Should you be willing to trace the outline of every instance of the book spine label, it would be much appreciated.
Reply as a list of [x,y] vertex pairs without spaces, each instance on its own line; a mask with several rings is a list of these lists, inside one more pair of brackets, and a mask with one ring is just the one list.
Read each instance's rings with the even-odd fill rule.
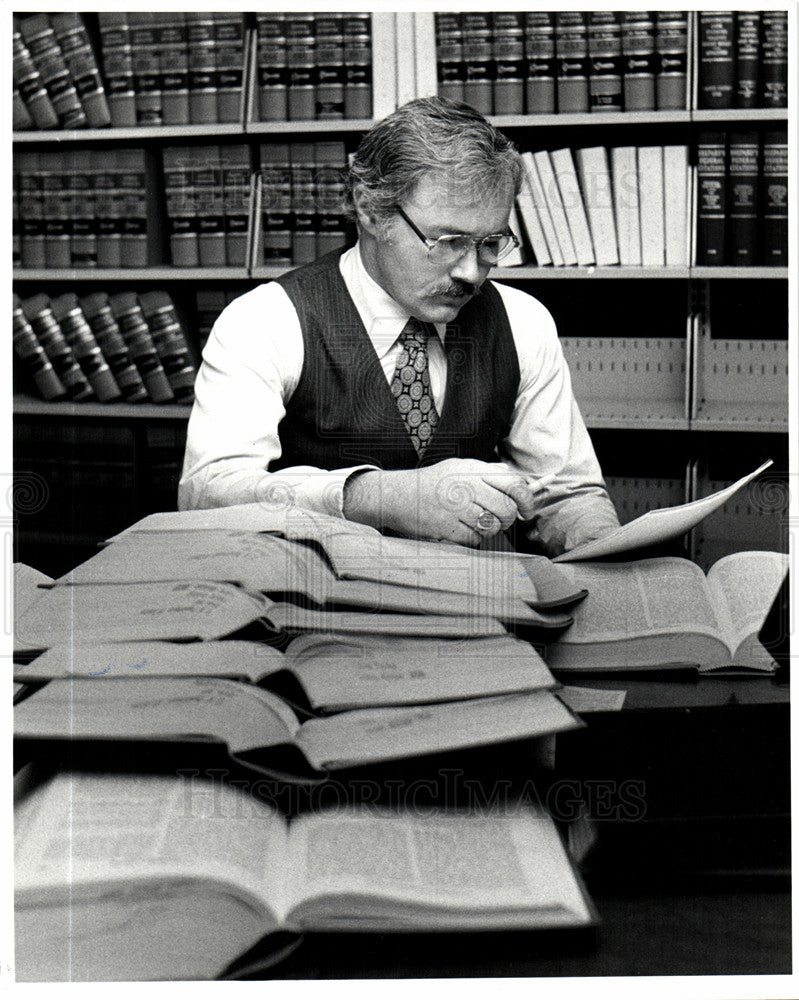
[[58,377],[65,387],[70,397],[77,401],[91,398],[93,394],[92,388],[76,360],[73,352],[65,338],[48,304],[44,304],[32,314],[27,312],[27,317],[41,345],[49,358]]
[[708,109],[718,109],[731,108],[733,104],[734,76],[734,16],[732,11],[699,12],[699,99],[700,107]]
[[761,240],[761,260],[764,265],[788,266],[788,157],[787,132],[782,131],[765,132],[763,139],[763,167],[762,176],[763,190]]
[[127,402],[133,403],[147,401],[148,395],[138,371],[131,360],[126,346],[110,307],[106,304],[96,306],[91,310],[84,304],[84,312],[102,352],[107,361],[119,387]]
[[655,83],[656,67],[654,23],[649,12],[641,13],[624,13],[621,32],[623,60],[623,103],[625,111],[639,111],[654,110],[656,106]]
[[371,14],[345,15],[344,22],[345,104],[345,119],[370,119],[372,115],[373,88]]
[[15,303],[12,316],[13,326],[13,344],[15,352],[30,374],[39,393],[44,400],[53,400],[66,396],[66,389],[58,377],[52,364],[29,322],[24,315],[21,305]]
[[697,265],[722,265],[725,261],[726,172],[726,157],[725,138],[723,133],[701,132],[698,139],[697,161],[698,203],[697,226]]
[[286,121],[288,116],[287,96],[288,90],[288,74],[284,14],[257,14],[258,36],[258,96],[259,120]]
[[584,14],[580,12],[564,12],[556,14],[555,31],[555,40],[557,59],[557,103],[559,112],[587,112],[589,107],[588,72],[589,68],[587,33]]
[[151,336],[150,331],[138,303],[131,303],[119,308],[114,314],[122,335],[152,401],[156,403],[170,402],[174,397]]
[[589,92],[589,104],[591,112],[604,111],[622,111],[622,66],[621,29],[614,13],[604,12],[592,13],[588,32],[590,65]]
[[787,107],[788,44],[787,11],[762,11],[762,70],[763,106],[767,108],[782,108]]
[[680,110],[686,108],[687,70],[687,16],[685,12],[657,12],[656,17],[656,100],[657,110]]
[[121,394],[109,367],[91,330],[80,308],[76,306],[59,317],[59,325],[76,358],[100,402],[108,402],[120,398]]
[[755,108],[758,101],[761,51],[760,46],[760,26],[761,16],[759,11],[739,11],[735,13],[736,33],[736,107],[741,108]]
[[524,110],[524,98],[526,73],[523,16],[522,12],[512,13],[493,13],[493,40],[492,45],[494,76],[493,89],[493,106],[495,114],[522,114]]
[[555,80],[556,76],[555,43],[553,19],[550,13],[528,13],[525,16],[526,85],[525,89],[526,109],[528,114],[550,114],[555,112],[556,108]]
[[757,133],[753,132],[744,133],[732,132],[729,136],[728,217],[727,261],[729,265],[750,266],[755,263],[757,256],[756,242],[757,230],[759,164],[759,145]]
[[463,50],[463,38],[460,13],[435,13],[436,51],[438,90],[439,95],[455,101],[463,101],[464,95],[465,68]]
[[493,81],[495,77],[495,67],[493,55],[492,31],[488,15],[469,12],[463,14],[463,44],[465,71],[464,100],[482,114],[489,115],[493,113]]

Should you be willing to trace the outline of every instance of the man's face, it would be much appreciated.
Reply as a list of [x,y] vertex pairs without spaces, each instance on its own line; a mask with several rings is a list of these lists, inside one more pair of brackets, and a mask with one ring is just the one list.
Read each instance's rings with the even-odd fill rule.
[[[389,294],[413,316],[427,322],[450,322],[479,289],[489,273],[490,265],[480,262],[473,247],[462,259],[446,264],[429,261],[426,247],[404,219],[396,214],[383,232],[362,241],[363,258],[368,272]],[[401,207],[419,230],[431,240],[443,235],[460,233],[481,237],[506,231],[514,194],[507,186],[479,191],[442,174],[428,173],[421,179],[412,197]]]

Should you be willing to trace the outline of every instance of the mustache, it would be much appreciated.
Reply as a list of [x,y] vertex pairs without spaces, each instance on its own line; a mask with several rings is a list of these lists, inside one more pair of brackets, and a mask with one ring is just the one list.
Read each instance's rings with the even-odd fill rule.
[[435,290],[434,294],[450,296],[470,295],[475,296],[481,294],[481,285],[474,284],[455,279],[453,279]]

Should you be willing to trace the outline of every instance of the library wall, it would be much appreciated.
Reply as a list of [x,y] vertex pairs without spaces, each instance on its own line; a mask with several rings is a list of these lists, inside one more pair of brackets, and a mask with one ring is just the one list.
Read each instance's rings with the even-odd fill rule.
[[722,513],[687,543],[704,563],[733,547],[781,548],[787,498],[788,208],[787,12],[771,8],[757,11],[371,13],[148,13],[20,14],[14,21],[13,297],[15,471],[40,483],[46,503],[17,513],[17,557],[51,573],[64,572],[110,534],[151,510],[174,508],[193,382],[213,320],[235,296],[355,237],[340,208],[346,161],[369,126],[409,98],[437,93],[470,102],[512,137],[523,155],[524,181],[510,221],[521,246],[492,276],[533,293],[554,313],[580,404],[623,521],[652,508],[703,495],[772,457],[768,496]]

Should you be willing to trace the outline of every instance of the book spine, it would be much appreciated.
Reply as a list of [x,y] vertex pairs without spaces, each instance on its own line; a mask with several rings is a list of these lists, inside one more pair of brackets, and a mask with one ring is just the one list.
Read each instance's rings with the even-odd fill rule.
[[148,176],[145,149],[121,149],[116,152],[119,188],[118,195],[121,201],[120,244],[121,267],[145,267],[150,263],[149,245],[150,241],[148,193]]
[[91,150],[89,154],[89,162],[94,178],[97,239],[96,244],[96,260],[99,268],[115,268],[121,266],[121,237],[124,206],[119,186],[120,179],[117,168],[118,152],[111,150]]
[[213,16],[216,59],[217,120],[222,123],[238,122],[241,117],[241,110],[244,74],[244,25],[242,13],[216,13]]
[[373,111],[372,21],[372,16],[368,14],[354,14],[344,14],[345,114],[345,119],[367,119],[372,117]]
[[495,66],[493,56],[493,34],[490,21],[490,15],[484,13],[466,12],[462,15],[463,21],[463,43],[465,74],[464,89],[464,100],[483,115],[493,114],[493,81],[495,77]]
[[549,255],[554,266],[559,267],[564,265],[564,257],[562,253],[545,195],[534,156],[533,152],[523,152],[522,161],[529,186],[533,203],[537,211],[547,246]]
[[54,370],[72,400],[79,401],[93,397],[93,391],[74,355],[50,307],[49,301],[45,295],[38,295],[24,301],[22,305],[24,313],[38,340],[52,364]]
[[788,106],[787,97],[788,62],[788,24],[786,11],[771,11],[763,10],[762,15],[762,105],[767,108],[784,108]]
[[525,92],[526,110],[528,114],[553,114],[556,109],[555,77],[556,71],[553,14],[545,12],[527,12],[525,16],[525,39],[526,79]]
[[724,109],[733,107],[734,79],[734,14],[730,11],[719,11],[709,12],[703,11],[698,14],[699,30],[698,48],[699,92],[699,107],[707,109]]
[[12,318],[14,351],[31,377],[41,397],[45,400],[54,400],[66,396],[66,389],[58,377],[52,364],[23,311],[22,304],[18,296],[14,294]]
[[725,137],[722,132],[699,132],[697,148],[697,174],[698,196],[696,246],[696,263],[700,266],[725,264],[726,182],[726,154]]
[[735,13],[736,57],[736,84],[735,105],[739,108],[754,108],[758,104],[761,51],[760,31],[761,17],[760,11],[739,11]]
[[524,17],[523,12],[507,12],[492,14],[493,42],[493,66],[494,70],[493,93],[493,103],[494,113],[498,115],[510,114],[519,115],[524,112],[524,105],[526,70],[525,63]]
[[223,191],[224,224],[225,242],[225,257],[227,266],[245,267],[247,262],[247,251],[250,198],[250,166],[249,147],[245,145],[221,147],[221,175]]
[[108,296],[104,293],[96,293],[86,297],[80,301],[80,306],[86,319],[124,397],[127,403],[136,403],[146,401],[148,396],[140,375],[130,356],[108,302]]
[[582,12],[560,12],[555,14],[555,38],[557,73],[557,98],[558,112],[587,112],[589,107],[588,68],[589,70],[587,31],[585,16]]
[[287,59],[288,73],[288,120],[313,120],[315,116],[316,98],[316,86],[315,37],[314,30],[315,14],[301,13],[286,14]]
[[261,145],[260,152],[262,195],[261,207],[263,236],[263,257],[265,265],[282,265],[292,263],[292,180],[289,145],[285,143],[266,143]]
[[52,300],[51,308],[65,338],[99,401],[104,403],[119,399],[121,394],[107,362],[81,309],[76,296],[71,292]]
[[92,268],[97,266],[97,209],[95,195],[95,176],[92,166],[92,160],[89,156],[86,168],[74,170],[67,174],[67,179],[71,185],[73,210],[70,247],[71,265],[76,268]]
[[619,261],[622,266],[641,266],[640,206],[636,148],[631,146],[611,148],[611,164],[614,216],[619,248]]
[[48,94],[41,75],[22,37],[18,24],[15,18],[13,33],[13,78],[21,98],[36,128],[44,130],[58,127],[58,117]]
[[130,127],[136,125],[136,110],[130,30],[126,13],[102,12],[98,14],[100,24],[101,52],[106,91],[112,125],[116,127]]
[[460,14],[456,12],[435,13],[436,60],[437,66],[438,94],[442,97],[460,102],[464,101],[464,91],[465,71],[463,49],[463,37]]
[[657,110],[682,110],[686,108],[687,83],[687,46],[688,24],[686,12],[658,11],[656,15],[656,102]]
[[217,120],[217,91],[216,78],[217,64],[214,37],[214,22],[211,14],[187,12],[188,47],[189,55],[189,101],[190,121],[194,124],[214,124]]
[[23,267],[35,269],[45,267],[46,260],[44,216],[44,200],[40,154],[34,153],[19,154],[16,159],[19,181],[21,263]]
[[186,125],[190,123],[189,100],[189,73],[188,32],[185,12],[165,12],[156,14],[156,22],[155,26],[159,64],[159,82],[161,93],[162,120],[165,125]]
[[163,151],[163,165],[165,200],[168,225],[168,238],[172,265],[178,267],[195,267],[199,265],[198,223],[193,171],[193,149],[184,147],[165,147]]
[[531,252],[536,265],[540,267],[551,265],[552,261],[538,210],[533,195],[525,164],[524,175],[520,191],[515,202],[518,220],[522,228],[516,233],[524,242],[527,250]]
[[655,30],[652,12],[626,12],[622,14],[621,38],[623,59],[623,106],[626,111],[643,111],[654,110],[656,106],[655,83],[656,64],[655,47]]
[[293,224],[292,245],[292,261],[297,264],[312,262],[318,257],[317,248],[318,221],[316,209],[315,170],[315,150],[313,142],[292,143],[290,148],[291,166],[291,197]]
[[87,119],[68,68],[47,15],[42,14],[21,21],[22,36],[40,73],[52,105],[63,128],[79,128],[87,126]]
[[219,146],[197,147],[193,152],[196,156],[193,173],[194,185],[197,208],[199,262],[201,267],[217,267],[224,266],[226,262],[224,205],[224,195],[222,183],[221,151]]
[[70,176],[67,170],[66,155],[58,151],[49,151],[41,155],[44,230],[45,242],[45,265],[49,268],[61,269],[69,268],[71,263],[70,250],[72,210],[72,202],[69,189]]
[[22,244],[21,207],[20,178],[19,174],[15,168],[12,173],[12,268],[18,268],[22,266]]
[[623,110],[622,101],[622,66],[621,27],[615,14],[611,12],[595,12],[590,14],[588,37],[590,72],[589,81],[589,104],[591,112],[619,111]]
[[595,263],[595,255],[581,192],[576,173],[574,163],[570,149],[566,148],[551,152],[549,156],[566,216],[569,231],[579,266],[587,266]]
[[730,132],[728,138],[729,148],[727,194],[728,201],[727,210],[728,222],[727,231],[726,264],[738,266],[752,266],[757,259],[756,241],[757,237],[759,198],[759,143],[757,132]]
[[14,131],[24,131],[32,129],[35,125],[28,109],[19,92],[16,82],[13,87],[12,98],[12,127]]
[[762,159],[763,166],[762,177],[761,262],[768,266],[788,266],[788,157],[787,132],[778,130],[764,133]]
[[285,15],[281,13],[256,13],[258,38],[257,54],[258,70],[258,97],[259,121],[285,121],[288,117],[287,95],[288,91],[287,45],[285,33]]
[[86,29],[80,14],[53,14],[51,20],[55,35],[75,85],[76,90],[90,127],[105,127],[112,123],[103,85],[95,55]]
[[602,146],[575,150],[575,156],[583,201],[585,205],[596,262],[599,267],[619,264],[619,258],[613,211],[612,184],[606,149]]
[[538,151],[533,154],[533,159],[537,169],[541,187],[549,212],[563,259],[565,265],[576,265],[578,261],[561,196],[548,151]]
[[149,12],[131,12],[129,17],[136,113],[136,125],[163,125],[163,115],[158,33],[156,14]]
[[667,267],[687,267],[689,262],[688,245],[688,151],[686,146],[680,145],[663,146],[663,180],[664,202],[665,262]]
[[175,398],[162,366],[149,329],[138,301],[134,293],[118,293],[110,297],[109,304],[132,359],[138,371],[152,401],[156,403],[169,402]]
[[318,222],[317,255],[321,256],[344,245],[347,237],[346,219],[343,213],[344,185],[344,176],[346,160],[344,143],[340,141],[316,142],[315,147],[316,181],[315,190]]
[[150,330],[151,336],[172,390],[177,401],[186,402],[193,400],[196,371],[184,330],[179,320],[170,296],[164,292],[150,292],[139,296],[139,303]]
[[315,118],[321,120],[339,120],[344,118],[344,102],[345,80],[344,55],[343,14],[318,14],[316,20],[316,91]]

